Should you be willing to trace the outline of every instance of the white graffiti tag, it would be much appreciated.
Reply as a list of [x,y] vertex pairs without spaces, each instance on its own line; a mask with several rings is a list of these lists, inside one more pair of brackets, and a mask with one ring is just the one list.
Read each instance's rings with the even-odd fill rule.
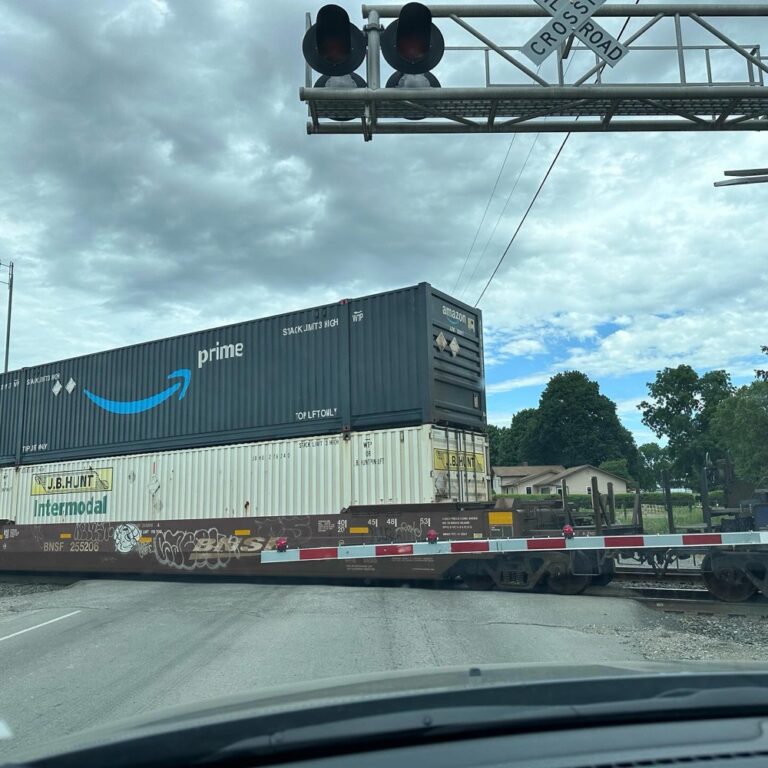
[[117,526],[114,530],[113,536],[116,550],[124,555],[131,552],[139,546],[140,530],[133,524],[126,523]]
[[216,528],[193,530],[164,530],[157,533],[154,538],[154,551],[157,562],[162,565],[182,570],[191,570],[205,568],[213,570],[226,567],[232,557],[238,555],[239,537],[221,535]]

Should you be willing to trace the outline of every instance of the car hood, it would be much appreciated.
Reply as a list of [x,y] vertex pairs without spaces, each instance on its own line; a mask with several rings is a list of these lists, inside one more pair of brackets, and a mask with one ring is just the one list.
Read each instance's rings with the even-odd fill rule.
[[[28,762],[83,749],[87,746],[105,745],[182,731],[195,733],[197,729],[227,722],[301,712],[341,704],[362,704],[424,694],[454,692],[459,696],[462,691],[487,687],[527,686],[560,682],[585,683],[613,679],[618,681],[653,676],[676,678],[683,689],[687,680],[699,676],[761,675],[768,686],[768,664],[752,662],[627,662],[607,664],[579,665],[563,663],[485,664],[375,673],[321,679],[271,688],[242,695],[210,699],[197,703],[173,706],[64,737],[24,755],[14,755],[15,763]],[[0,743],[12,750],[12,739]],[[626,686],[627,698],[631,698],[632,686]],[[2,715],[0,711],[0,739],[3,733]]]

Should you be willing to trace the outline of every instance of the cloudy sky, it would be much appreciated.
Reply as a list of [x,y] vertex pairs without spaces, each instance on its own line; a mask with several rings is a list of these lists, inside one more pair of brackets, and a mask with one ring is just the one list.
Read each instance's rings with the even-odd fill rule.
[[[16,262],[11,366],[15,368],[425,281],[474,305],[563,137],[557,135],[379,136],[367,144],[358,136],[307,136],[305,110],[297,95],[305,75],[300,50],[305,11],[315,12],[321,3],[255,0],[0,0],[0,260]],[[621,418],[642,442],[649,437],[634,408],[658,368],[687,361],[701,371],[724,366],[738,383],[749,381],[768,337],[768,186],[713,189],[724,169],[768,164],[768,135],[756,133],[575,135],[571,138],[530,217],[480,304],[485,319],[490,420],[504,425],[519,408],[535,405],[550,374],[576,368],[598,379],[604,392],[618,401]],[[436,71],[445,86],[475,84],[482,76],[482,59],[449,53]],[[619,65],[626,80],[669,77],[677,59],[636,52]],[[718,23],[742,43],[768,45],[768,18],[762,23],[729,20]],[[522,44],[542,20],[493,31],[503,44]],[[715,56],[717,74],[743,80],[747,73],[739,61]],[[472,43],[465,33],[440,20],[449,44]],[[514,70],[497,61],[491,73],[498,82],[514,82]],[[508,157],[474,247],[470,250],[504,158]],[[360,21],[360,4],[346,2],[352,21]],[[703,72],[703,59],[690,56],[691,73]],[[716,42],[690,30],[692,42]],[[669,43],[660,29],[653,42]]]

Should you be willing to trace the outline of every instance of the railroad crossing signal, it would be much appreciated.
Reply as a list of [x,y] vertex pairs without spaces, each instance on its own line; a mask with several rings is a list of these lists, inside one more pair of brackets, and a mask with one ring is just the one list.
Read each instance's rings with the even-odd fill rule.
[[351,24],[347,12],[338,5],[329,4],[322,7],[318,12],[316,22],[307,29],[302,44],[304,58],[313,69],[321,74],[321,78],[315,83],[315,87],[366,87],[365,80],[354,72],[365,60],[367,44],[367,39],[361,30]]
[[[307,66],[300,98],[308,104],[309,134],[360,134],[369,141],[375,134],[545,132],[688,131],[768,131],[768,3],[702,2],[609,3],[605,0],[525,0],[525,4],[428,4],[384,5],[375,1],[362,7],[363,23],[355,27],[341,7],[329,4],[320,9],[314,25],[308,13],[303,49]],[[444,58],[457,64],[455,79],[468,72],[475,84],[439,82],[432,71]],[[626,33],[619,42],[599,24],[605,18],[623,21]],[[735,40],[718,21],[740,18],[746,40]],[[617,67],[605,83],[602,72],[623,60],[629,50],[641,49],[644,55],[629,58],[638,65]],[[486,29],[504,31],[503,41],[494,30],[487,33],[473,25],[475,17],[506,22]],[[648,54],[678,66],[655,66],[641,70]],[[530,41],[530,18],[542,18],[544,26]],[[448,28],[464,38],[449,46],[442,39]],[[542,62],[551,57],[537,72],[531,61]],[[475,63],[475,75],[462,65]],[[382,66],[390,66],[395,74],[382,73]],[[315,83],[312,70],[322,76]]]
[[552,15],[552,19],[523,46],[523,51],[527,57],[539,65],[565,42],[570,35],[574,35],[612,68],[627,55],[629,49],[611,35],[591,18],[595,11],[604,4],[607,0],[534,0],[540,7]]
[[442,33],[432,22],[431,10],[419,2],[410,2],[403,7],[396,19],[389,24],[381,35],[381,52],[385,59],[396,71],[387,82],[386,87],[405,87],[409,88],[440,87],[439,81],[430,71],[440,62],[444,53],[444,41]]

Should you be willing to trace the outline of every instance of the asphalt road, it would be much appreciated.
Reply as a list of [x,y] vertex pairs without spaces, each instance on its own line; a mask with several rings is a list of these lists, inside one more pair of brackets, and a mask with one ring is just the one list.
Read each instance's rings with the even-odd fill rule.
[[[0,598],[0,716],[15,734],[10,746],[0,741],[0,752],[6,760],[32,746],[97,725],[170,706],[292,682],[366,672],[476,663],[570,661],[574,664],[642,658],[628,637],[640,632],[649,617],[647,610],[631,601],[608,598],[416,589],[121,581],[83,581],[63,590]],[[625,634],[605,630],[612,627],[625,629]]]

